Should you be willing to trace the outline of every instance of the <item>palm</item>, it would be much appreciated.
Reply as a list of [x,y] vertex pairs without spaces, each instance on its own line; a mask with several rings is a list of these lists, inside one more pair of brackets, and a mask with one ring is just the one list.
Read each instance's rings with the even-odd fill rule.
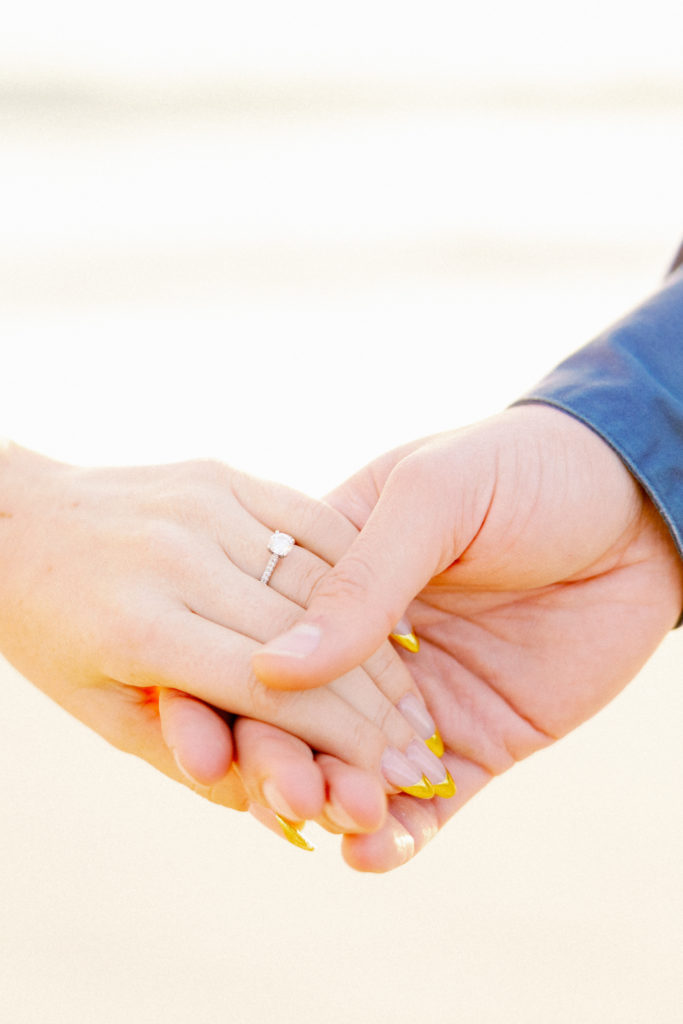
[[407,661],[431,708],[448,746],[494,774],[571,730],[611,700],[636,673],[655,648],[671,623],[671,600],[660,582],[666,566],[640,561],[645,538],[634,540],[619,565],[583,579],[517,592],[484,591],[471,596],[445,583],[427,588],[411,608],[411,620],[421,640],[420,652]]
[[[591,432],[562,413],[545,410],[520,410],[461,434],[447,435],[428,445],[430,472],[441,459],[438,489],[425,497],[429,511],[446,500],[453,512],[452,538],[441,542],[436,573],[410,606],[407,614],[421,642],[418,654],[403,654],[428,704],[446,745],[460,795],[452,801],[435,801],[430,822],[422,811],[426,833],[443,822],[494,775],[573,729],[610,701],[638,671],[674,623],[681,601],[681,568],[672,542],[657,512],[611,450]],[[362,527],[405,451],[384,457],[335,493],[332,502]],[[414,460],[423,446],[415,446],[409,456]],[[405,798],[397,798],[397,808],[405,810]]]

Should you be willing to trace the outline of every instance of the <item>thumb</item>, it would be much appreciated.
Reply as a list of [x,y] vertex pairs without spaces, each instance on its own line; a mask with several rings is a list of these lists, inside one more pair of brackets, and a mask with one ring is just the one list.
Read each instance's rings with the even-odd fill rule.
[[442,567],[443,552],[451,547],[445,536],[452,533],[445,520],[442,501],[437,499],[438,478],[415,452],[397,464],[387,479],[374,508],[360,534],[337,564],[319,583],[304,615],[295,626],[260,649],[253,657],[254,671],[261,681],[272,687],[283,689],[297,689],[323,685],[339,677],[371,656],[394,629],[412,600]]

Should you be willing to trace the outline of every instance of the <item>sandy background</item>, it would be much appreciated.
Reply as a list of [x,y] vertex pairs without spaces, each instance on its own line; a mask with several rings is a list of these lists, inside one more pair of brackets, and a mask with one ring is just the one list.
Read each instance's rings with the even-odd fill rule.
[[[104,10],[77,1],[51,5],[28,1],[4,16],[0,43],[0,426],[6,435],[62,459],[88,463],[159,462],[209,454],[319,495],[384,448],[494,412],[656,286],[683,229],[683,76],[672,4],[658,1],[631,13],[612,0],[558,10],[536,3],[420,4],[277,5],[122,3]],[[683,830],[681,824],[682,638],[674,635],[621,698],[578,732],[491,785],[414,863],[386,877],[359,876],[344,866],[334,840],[316,832],[317,854],[302,855],[243,817],[214,807],[104,744],[5,667],[0,672],[0,1017],[15,1024],[237,1024],[440,1020],[493,1024],[676,1024],[681,1018]],[[267,368],[285,352],[285,372]]]

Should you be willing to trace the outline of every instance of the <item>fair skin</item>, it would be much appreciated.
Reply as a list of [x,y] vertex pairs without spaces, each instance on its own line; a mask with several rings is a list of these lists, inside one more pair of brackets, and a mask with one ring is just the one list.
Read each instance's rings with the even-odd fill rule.
[[[318,687],[372,656],[405,609],[422,642],[419,653],[402,655],[448,746],[445,758],[459,786],[456,797],[423,801],[403,795],[389,796],[390,813],[383,825],[366,817],[367,835],[330,820],[319,794],[344,793],[348,810],[362,798],[363,782],[356,768],[328,755],[314,759],[306,743],[268,724],[243,717],[235,722],[234,739],[239,768],[213,789],[211,797],[241,807],[265,778],[296,804],[297,816],[311,817],[306,800],[325,826],[346,832],[343,855],[355,869],[389,871],[416,853],[472,795],[518,760],[560,738],[607,703],[633,677],[677,619],[683,599],[681,562],[659,515],[613,451],[590,430],[563,413],[543,406],[526,406],[474,426],[409,445],[380,458],[329,496],[330,505],[362,533],[349,532],[347,554],[328,553],[335,569],[313,572],[305,616],[294,616],[318,631],[318,646],[303,656],[300,642],[294,658],[286,653],[287,630],[271,647],[251,649],[256,672],[267,685],[283,690]],[[176,692],[175,676],[168,705],[178,713],[166,731],[140,726],[139,700],[128,745],[179,779],[163,743],[164,738],[210,782],[219,778],[233,753],[230,731],[217,728],[215,711]],[[109,702],[100,724],[104,733],[126,706]],[[237,779],[244,788],[235,793],[221,789]],[[201,763],[207,749],[213,749],[213,764]],[[380,686],[391,689],[383,673],[376,673]],[[323,519],[326,528],[339,526],[338,520]],[[174,570],[165,558],[161,572]],[[303,639],[311,647],[311,629]]]
[[[260,644],[297,620],[314,587],[355,536],[355,529],[336,513],[284,487],[263,483],[213,462],[127,469],[84,469],[60,464],[9,443],[0,451],[0,650],[17,669],[60,705],[119,748],[138,754],[169,776],[194,786],[212,799],[239,809],[255,803],[296,819],[313,818],[336,831],[378,828],[386,812],[386,792],[397,792],[379,768],[387,743],[405,751],[417,735],[394,705],[415,687],[409,674],[386,642],[362,669],[354,669],[329,686],[308,694],[276,693],[255,680],[249,661]],[[277,785],[261,767],[238,772],[233,766],[233,742],[225,712],[252,717],[259,748],[279,765]],[[276,524],[291,529],[300,543],[278,566],[268,587],[258,580],[268,558],[267,543]],[[322,753],[313,760],[310,746]]]
[[346,837],[342,849],[349,864],[362,871],[389,871],[418,851],[471,796],[517,761],[556,741],[607,704],[635,675],[677,620],[683,603],[683,570],[671,537],[651,502],[611,449],[587,427],[562,412],[539,404],[514,408],[480,424],[415,443],[381,457],[333,493],[327,500],[362,532],[318,587],[306,611],[308,653],[302,657],[300,633],[286,633],[254,654],[255,671],[263,682],[278,689],[316,687],[367,658],[405,608],[421,643],[419,653],[403,655],[441,731],[447,750],[444,758],[459,788],[456,797],[420,803],[403,795],[391,797],[387,822],[373,834]]

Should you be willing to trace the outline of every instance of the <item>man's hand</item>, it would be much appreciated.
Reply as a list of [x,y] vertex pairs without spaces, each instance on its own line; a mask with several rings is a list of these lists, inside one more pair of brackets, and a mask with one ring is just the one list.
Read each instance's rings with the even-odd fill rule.
[[363,532],[318,587],[302,621],[316,640],[306,656],[288,656],[287,648],[298,627],[261,649],[253,660],[259,678],[273,687],[288,688],[318,686],[366,659],[405,612],[421,642],[418,654],[403,654],[448,746],[445,759],[459,787],[456,797],[418,804],[404,796],[390,798],[391,817],[376,835],[346,838],[345,855],[352,865],[364,870],[386,870],[401,863],[492,777],[573,729],[604,706],[631,680],[678,618],[683,598],[683,575],[679,557],[659,514],[618,457],[594,432],[566,414],[539,404],[514,408],[489,421],[403,448],[379,459],[332,494],[328,500]]

